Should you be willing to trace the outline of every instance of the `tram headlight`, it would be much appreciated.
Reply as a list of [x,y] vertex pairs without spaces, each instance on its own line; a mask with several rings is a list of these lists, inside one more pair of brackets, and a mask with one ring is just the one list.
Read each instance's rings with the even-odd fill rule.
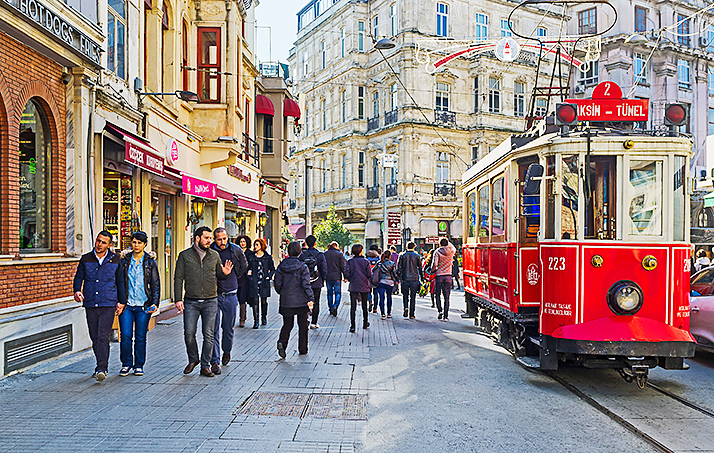
[[609,308],[617,315],[630,315],[634,314],[642,307],[643,301],[643,293],[640,287],[634,282],[627,280],[617,281],[609,290],[607,296]]

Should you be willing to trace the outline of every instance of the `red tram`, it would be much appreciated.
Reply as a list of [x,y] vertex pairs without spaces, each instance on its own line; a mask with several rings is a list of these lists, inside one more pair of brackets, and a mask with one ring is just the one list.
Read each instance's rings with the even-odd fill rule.
[[[667,130],[645,132],[626,128],[627,123],[607,123],[611,121],[631,121],[633,112],[646,120],[647,109],[614,109],[618,99],[623,103],[618,85],[606,81],[594,91],[593,100],[573,100],[557,106],[556,115],[525,134],[508,138],[463,175],[464,210],[463,263],[467,310],[477,326],[492,334],[525,365],[550,371],[566,365],[617,369],[628,382],[635,380],[641,388],[646,385],[649,368],[687,369],[684,358],[694,356],[695,342],[689,331],[689,286],[690,270],[688,169],[692,143],[689,137],[675,131],[684,120],[687,112],[677,103],[664,110]],[[604,87],[616,94],[611,100],[603,98]]]

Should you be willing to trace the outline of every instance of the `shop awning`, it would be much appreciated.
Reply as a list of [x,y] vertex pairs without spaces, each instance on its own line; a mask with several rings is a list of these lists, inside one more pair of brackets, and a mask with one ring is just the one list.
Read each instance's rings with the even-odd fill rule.
[[255,109],[256,113],[261,114],[272,116],[274,115],[274,107],[272,101],[267,97],[263,95],[257,95],[256,98]]
[[239,207],[254,211],[261,213],[266,213],[266,204],[259,200],[258,200],[238,194],[234,194],[233,198],[233,202]]
[[376,220],[371,220],[366,223],[365,228],[365,239],[377,239],[381,237],[380,232],[381,234],[381,222]]
[[218,187],[217,190],[217,198],[218,198],[231,202],[235,201],[234,200],[234,194],[220,187]]
[[288,229],[291,234],[296,238],[294,239],[305,239],[306,236],[305,231],[305,224],[290,224],[292,225],[288,225]]
[[711,193],[703,197],[705,207],[714,207],[714,192]]
[[432,219],[422,219],[419,224],[419,237],[423,238],[429,236],[438,236],[438,225],[436,221]]
[[462,220],[456,220],[451,222],[450,227],[450,233],[453,238],[461,238],[463,233],[463,224]]
[[151,146],[145,138],[138,136],[111,124],[107,123],[105,127],[112,133],[121,137],[125,143],[125,153],[124,160],[125,162],[160,176],[164,176],[164,158],[162,154]]
[[293,100],[289,98],[284,98],[283,113],[285,117],[293,117],[299,119],[301,114],[300,109],[297,103]]

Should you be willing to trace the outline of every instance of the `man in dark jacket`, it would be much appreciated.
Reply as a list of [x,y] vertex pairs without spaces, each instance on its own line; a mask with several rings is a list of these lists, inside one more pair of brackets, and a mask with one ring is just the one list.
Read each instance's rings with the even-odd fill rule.
[[210,362],[213,351],[215,316],[217,311],[217,279],[226,280],[233,270],[233,263],[229,260],[223,265],[219,253],[210,248],[212,236],[210,228],[204,226],[197,229],[194,233],[194,242],[193,246],[181,252],[177,260],[174,277],[174,289],[175,305],[178,311],[183,314],[184,326],[184,336],[189,362],[184,370],[184,374],[190,374],[199,362],[199,356],[196,338],[197,324],[200,315],[202,323],[203,345],[200,357],[201,375],[212,378],[215,374],[210,370]]
[[298,353],[303,355],[308,353],[308,313],[314,306],[314,296],[310,281],[310,276],[307,266],[298,257],[301,253],[301,248],[299,242],[291,242],[288,246],[288,253],[289,257],[282,261],[276,270],[274,282],[275,289],[280,295],[280,304],[279,311],[283,318],[283,324],[277,345],[278,352],[282,359],[286,357],[285,349],[288,343],[290,333],[294,325],[294,319],[297,314],[299,331],[298,346]]
[[346,264],[346,260],[342,252],[339,251],[339,244],[333,241],[329,246],[327,251],[324,254],[326,262],[326,276],[327,300],[330,312],[332,316],[337,316],[337,310],[341,301],[341,283],[344,273]]
[[[217,300],[218,310],[215,317],[213,354],[211,360],[211,371],[215,374],[221,374],[221,369],[219,363],[226,365],[230,362],[230,354],[232,349],[234,333],[233,327],[235,323],[238,303],[238,279],[245,273],[247,266],[247,261],[242,249],[237,245],[230,242],[225,228],[221,227],[214,229],[214,242],[211,247],[219,254],[222,264],[229,261],[233,264],[233,268],[225,280],[217,280]],[[221,357],[221,346],[224,351]]]
[[94,249],[81,257],[73,282],[74,298],[76,302],[83,302],[86,312],[86,319],[96,361],[96,367],[93,376],[98,381],[103,381],[107,377],[110,346],[110,338],[115,313],[121,312],[127,302],[126,289],[119,255],[108,250],[112,240],[112,233],[102,230],[96,238]]
[[327,266],[324,254],[315,248],[316,240],[315,236],[310,235],[304,240],[308,248],[302,251],[299,259],[306,264],[310,273],[310,282],[314,297],[314,306],[312,310],[312,323],[310,326],[311,330],[319,328],[318,320],[320,307],[320,295],[322,287],[326,277],[326,270]]
[[422,258],[419,254],[415,252],[416,243],[410,242],[407,245],[407,250],[399,257],[397,269],[397,276],[402,282],[403,304],[403,317],[415,318],[415,306],[416,296],[419,290],[420,281],[423,279]]

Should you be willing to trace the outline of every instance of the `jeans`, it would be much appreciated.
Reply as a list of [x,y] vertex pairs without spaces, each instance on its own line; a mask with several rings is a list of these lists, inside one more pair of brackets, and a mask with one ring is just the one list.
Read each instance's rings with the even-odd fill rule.
[[321,287],[316,288],[312,288],[314,296],[314,303],[312,311],[312,324],[318,324],[318,320],[320,309],[320,303]]
[[110,348],[110,338],[112,331],[113,320],[116,307],[113,306],[109,307],[86,307],[86,316],[90,338],[92,342],[93,351],[96,359],[96,366],[95,371],[108,371],[108,364]]
[[300,354],[307,354],[308,350],[308,328],[309,324],[308,317],[309,312],[305,312],[297,315],[283,315],[283,325],[281,329],[278,342],[287,348],[290,334],[294,326],[294,322],[295,316],[297,316],[298,330],[298,350]]
[[420,286],[420,281],[403,281],[402,284],[403,302],[403,306],[405,310],[409,309],[409,316],[411,317],[415,316],[415,307],[416,297],[418,293]]
[[[121,335],[120,342],[120,359],[123,367],[136,368],[143,368],[146,360],[146,341],[149,322],[152,315],[142,306],[131,306],[127,305],[122,313],[119,317],[119,322]],[[133,352],[132,349],[132,340],[133,342]]]
[[435,287],[435,293],[437,310],[442,313],[441,295],[443,292],[444,300],[444,304],[443,308],[444,318],[448,320],[448,315],[450,300],[449,301],[452,284],[452,277],[447,275],[443,276],[436,276]]
[[217,300],[218,309],[215,317],[213,354],[211,360],[211,364],[216,364],[220,363],[221,347],[224,353],[230,353],[232,349],[234,333],[233,327],[235,323],[238,301],[237,293],[223,295],[219,293]]
[[362,311],[363,315],[363,325],[366,329],[368,321],[368,308],[367,304],[369,292],[362,293],[358,292],[352,292],[351,290],[350,295],[351,302],[350,309],[350,314],[351,326],[354,330],[355,326],[356,316],[357,302],[361,300]]
[[383,283],[380,283],[377,288],[379,295],[379,301],[380,311],[383,316],[385,315],[385,295],[386,293],[387,305],[387,314],[391,314],[392,304],[392,293],[393,287]]
[[196,339],[197,326],[199,317],[201,317],[203,341],[200,359],[201,368],[209,368],[213,350],[214,336],[214,328],[217,309],[217,298],[213,298],[202,301],[187,299],[184,302],[184,311],[183,315],[184,325],[184,335],[189,363],[199,363],[199,356],[198,347]]
[[327,298],[328,306],[331,310],[339,307],[341,300],[341,280],[335,281],[326,281],[327,293]]

